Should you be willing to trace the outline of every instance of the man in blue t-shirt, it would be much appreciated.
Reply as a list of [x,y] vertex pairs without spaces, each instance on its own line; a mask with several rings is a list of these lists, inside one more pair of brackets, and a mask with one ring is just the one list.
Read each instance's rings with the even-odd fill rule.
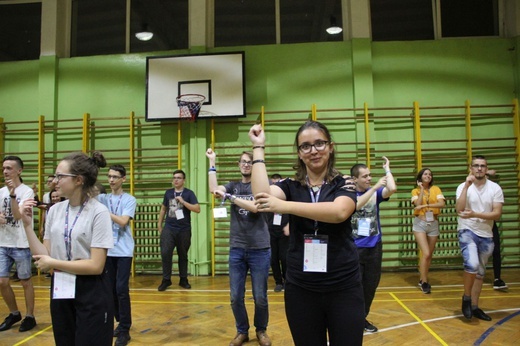
[[98,194],[97,199],[108,208],[111,217],[114,243],[114,247],[108,250],[106,262],[106,265],[113,288],[114,308],[114,316],[119,323],[114,332],[114,336],[117,337],[115,345],[122,346],[127,345],[131,338],[129,332],[132,323],[131,314],[131,307],[129,291],[129,281],[134,248],[134,241],[130,225],[130,221],[134,218],[136,206],[136,198],[124,192],[122,186],[126,179],[126,170],[121,164],[111,165],[107,176],[111,191],[109,194]]
[[[360,270],[364,294],[365,304],[365,315],[368,316],[373,299],[381,277],[382,255],[382,236],[379,215],[379,204],[384,201],[387,201],[392,194],[396,192],[397,188],[392,174],[390,170],[390,164],[388,159],[383,156],[384,162],[383,167],[386,174],[371,188],[371,173],[368,167],[363,164],[356,164],[351,168],[350,173],[356,185],[357,202],[356,207],[356,211],[351,218],[353,235],[358,251],[360,266]],[[378,328],[365,319],[365,332],[377,332]]]
[[[173,173],[173,184],[174,188],[166,190],[163,200],[158,220],[158,229],[160,236],[160,242],[162,265],[162,281],[157,291],[165,291],[167,287],[171,286],[172,260],[173,250],[177,248],[179,272],[180,281],[179,286],[187,289],[191,288],[188,278],[188,252],[191,245],[191,212],[200,213],[200,206],[196,196],[192,190],[185,188],[185,180],[186,176],[184,170],[175,170]],[[164,229],[163,222],[165,220]]]

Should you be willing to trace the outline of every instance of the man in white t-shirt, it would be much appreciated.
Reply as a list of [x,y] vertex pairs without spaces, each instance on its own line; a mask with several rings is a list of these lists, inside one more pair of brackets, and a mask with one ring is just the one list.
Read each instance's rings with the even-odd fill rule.
[[456,194],[456,208],[458,215],[458,226],[459,240],[464,266],[464,293],[462,301],[462,313],[468,319],[474,317],[487,321],[492,319],[478,307],[479,298],[482,287],[486,264],[493,251],[494,246],[492,229],[494,221],[500,220],[504,199],[503,192],[499,185],[487,179],[487,159],[483,156],[473,156],[470,168],[470,173],[467,177],[465,182],[458,186]]
[[31,279],[32,271],[32,259],[27,238],[21,218],[20,206],[25,200],[34,198],[34,191],[22,182],[21,174],[23,170],[23,162],[18,156],[6,156],[3,160],[3,174],[6,185],[0,189],[0,291],[10,313],[0,325],[0,332],[10,329],[12,325],[23,319],[18,308],[15,295],[9,282],[9,274],[15,262],[18,277],[24,290],[26,305],[26,316],[19,328],[20,332],[31,330],[37,325],[34,316],[34,287]]

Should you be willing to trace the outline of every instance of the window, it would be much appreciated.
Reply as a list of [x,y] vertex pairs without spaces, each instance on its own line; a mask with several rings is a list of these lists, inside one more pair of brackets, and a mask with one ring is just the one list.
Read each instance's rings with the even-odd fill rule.
[[125,53],[125,32],[126,0],[73,0],[72,5],[73,10],[72,21],[71,50],[71,56],[85,56],[105,54],[120,54]]
[[25,4],[18,4],[0,5],[0,23],[2,23],[2,29],[0,32],[0,61],[38,60],[40,56],[41,38],[41,3],[27,3]]
[[433,9],[432,0],[370,0],[372,39],[375,41],[386,41],[399,40],[403,41],[410,40],[432,40],[435,38],[434,31]]
[[275,0],[215,0],[215,47],[247,45],[276,44],[275,8]]
[[442,37],[463,37],[486,36],[499,36],[498,19],[498,5],[497,0],[443,0],[441,4]]
[[318,1],[312,0],[302,0],[298,1],[290,0],[280,0],[281,31],[281,43],[299,43],[312,42],[343,41],[343,33],[332,35],[327,33],[326,29],[331,26],[331,22],[335,21],[336,26],[342,27],[342,13],[341,0],[322,0]]

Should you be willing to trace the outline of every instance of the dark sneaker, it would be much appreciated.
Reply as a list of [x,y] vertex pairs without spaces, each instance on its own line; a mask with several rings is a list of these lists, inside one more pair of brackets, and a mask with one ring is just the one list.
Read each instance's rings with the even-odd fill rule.
[[158,291],[165,291],[167,287],[171,286],[172,284],[172,282],[168,280],[167,282],[167,280],[163,280],[159,287],[158,286]]
[[281,292],[284,288],[283,284],[276,284],[275,289],[274,287],[274,292]]
[[126,346],[131,339],[131,338],[128,331],[120,331],[118,334],[115,344],[115,346]]
[[371,323],[367,320],[365,320],[365,324],[364,328],[365,332],[368,332],[373,333],[378,331],[378,328],[376,327]]
[[21,314],[15,315],[11,313],[5,318],[5,319],[1,325],[0,326],[0,331],[4,331],[10,329],[12,326],[13,325],[18,322],[21,321]]
[[472,318],[471,299],[467,300],[464,299],[464,296],[462,299],[462,311],[465,318],[470,319]]
[[472,313],[473,316],[479,319],[487,321],[491,321],[492,319],[490,316],[485,313],[479,308],[476,309],[472,311]]
[[19,328],[19,331],[22,332],[28,331],[32,329],[36,326],[36,322],[34,317],[28,316],[26,316],[22,322]]
[[186,278],[181,278],[179,282],[179,286],[180,286],[186,289],[191,289],[191,286]]
[[507,289],[508,287],[504,281],[502,279],[498,278],[499,279],[495,279],[493,284],[493,288],[497,290],[502,289]]
[[423,282],[421,285],[421,289],[424,294],[428,294],[431,293],[431,285],[426,282]]

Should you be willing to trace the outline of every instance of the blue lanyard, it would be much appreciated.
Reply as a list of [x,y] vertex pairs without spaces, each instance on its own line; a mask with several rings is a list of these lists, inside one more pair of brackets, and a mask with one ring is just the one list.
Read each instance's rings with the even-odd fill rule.
[[65,217],[64,239],[65,243],[67,257],[69,261],[72,259],[72,254],[71,237],[73,229],[82,211],[87,203],[89,199],[87,198],[80,208],[79,212],[76,215],[70,230],[69,230],[68,226],[69,222],[68,221],[69,213],[70,201],[67,205]]
[[116,206],[115,209],[113,208],[112,199],[112,194],[109,195],[109,199],[110,209],[111,213],[117,215],[117,211],[121,203],[121,202],[123,195],[123,194],[120,195]]

